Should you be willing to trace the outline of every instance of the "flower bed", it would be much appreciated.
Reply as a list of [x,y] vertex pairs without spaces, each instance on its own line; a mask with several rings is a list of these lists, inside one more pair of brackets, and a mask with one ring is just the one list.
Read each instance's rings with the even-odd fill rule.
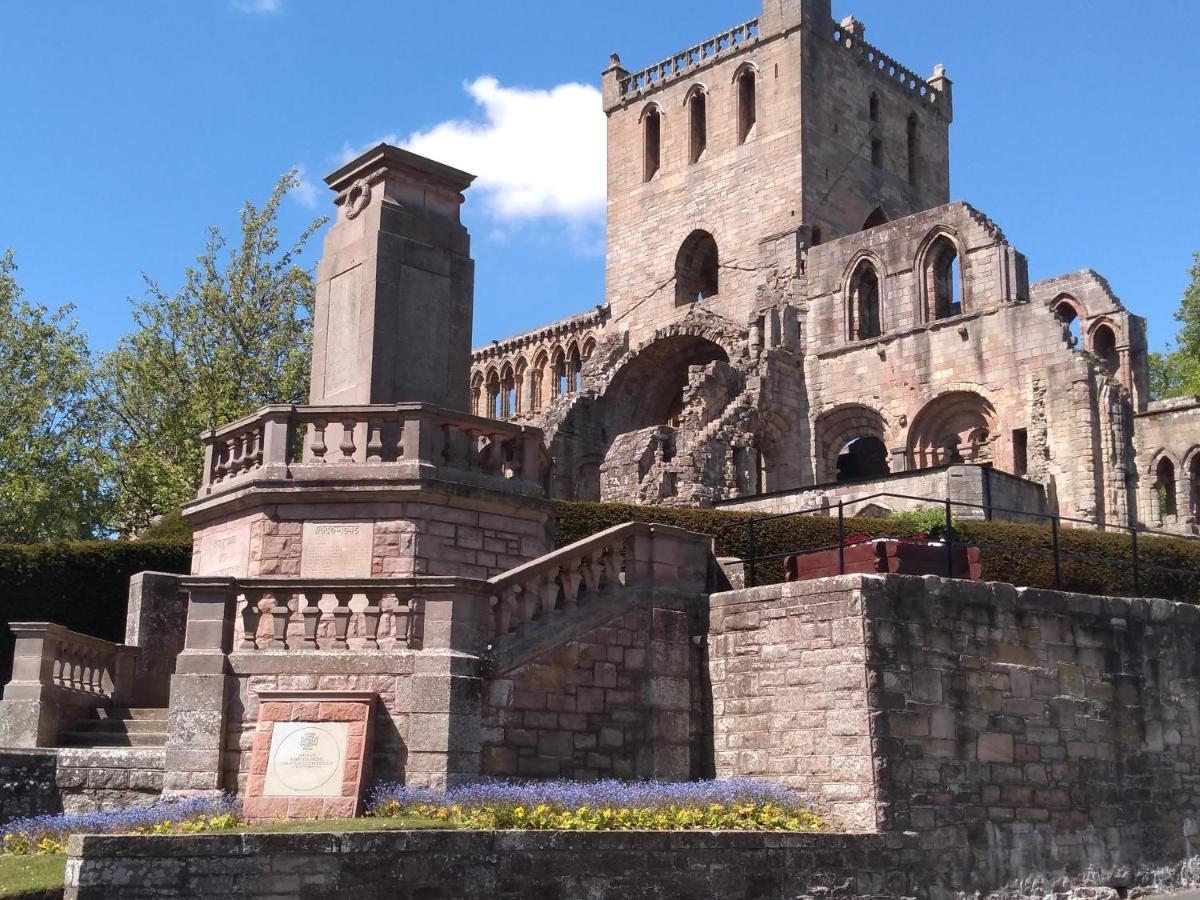
[[241,825],[240,805],[236,798],[186,798],[77,814],[46,815],[12,820],[4,826],[2,854],[62,853],[70,835],[79,833],[98,834],[188,834],[231,829]]
[[487,830],[653,830],[657,831],[720,830],[804,832],[819,831],[822,825],[799,791],[752,779],[736,779],[724,781],[673,783],[651,782],[626,783],[610,780],[584,783],[560,781],[518,784],[492,781],[439,791],[410,788],[395,784],[381,784],[372,793],[371,814],[379,817],[418,816],[438,820],[460,828]]

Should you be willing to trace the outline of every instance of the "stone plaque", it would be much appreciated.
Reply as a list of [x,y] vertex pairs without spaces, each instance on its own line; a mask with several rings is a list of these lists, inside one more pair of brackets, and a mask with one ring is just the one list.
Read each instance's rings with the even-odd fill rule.
[[263,797],[337,797],[342,795],[349,724],[344,722],[311,723],[301,722],[276,722],[273,726],[269,759],[263,792]]
[[360,267],[356,266],[332,279],[329,290],[328,319],[326,337],[324,374],[325,378],[324,393],[326,397],[353,387],[357,381],[358,367],[359,289]]
[[292,819],[339,818],[355,816],[360,810],[364,784],[370,784],[376,693],[356,691],[306,691],[258,690],[259,704],[242,801],[243,815],[252,822]]
[[301,578],[366,578],[371,576],[374,522],[339,522],[317,521],[304,523],[301,559]]
[[201,540],[200,555],[197,575],[218,576],[243,578],[248,575],[250,541],[250,527],[248,523],[234,529],[206,535]]

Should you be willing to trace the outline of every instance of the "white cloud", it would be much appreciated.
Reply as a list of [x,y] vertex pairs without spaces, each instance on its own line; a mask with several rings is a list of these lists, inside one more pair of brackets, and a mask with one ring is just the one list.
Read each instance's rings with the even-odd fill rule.
[[231,4],[235,10],[247,13],[258,14],[274,14],[282,11],[282,0],[231,0]]
[[321,193],[319,185],[308,176],[304,166],[298,164],[296,167],[298,182],[290,193],[291,197],[301,205],[307,208],[314,208],[320,203]]
[[[479,120],[449,120],[401,139],[393,134],[380,139],[479,176],[471,192],[483,193],[489,210],[497,219],[516,221],[552,217],[580,223],[603,216],[606,194],[605,152],[606,128],[600,92],[590,85],[564,83],[547,90],[503,87],[494,77],[481,77],[463,86],[482,110]],[[345,145],[342,157],[348,161],[360,152]]]

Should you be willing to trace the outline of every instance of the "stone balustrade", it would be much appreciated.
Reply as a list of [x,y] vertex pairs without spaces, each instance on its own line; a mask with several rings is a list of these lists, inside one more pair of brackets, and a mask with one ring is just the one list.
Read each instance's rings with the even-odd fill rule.
[[233,648],[238,651],[275,650],[348,650],[352,643],[357,651],[420,649],[423,623],[422,604],[412,579],[396,580],[289,580],[245,579],[233,582],[228,588],[230,595],[239,598],[241,609]]
[[199,499],[258,482],[342,479],[434,476],[453,479],[465,477],[473,482],[504,481],[506,489],[541,495],[550,463],[538,429],[495,421],[420,403],[348,406],[269,406],[244,419],[203,435],[205,457]]
[[712,61],[732,50],[740,49],[760,37],[759,20],[755,18],[684,50],[654,65],[619,79],[619,96],[622,101],[628,100]]
[[931,85],[929,81],[868,42],[853,27],[847,27],[845,23],[834,23],[833,41],[878,72],[880,76],[928,103],[935,106],[941,103],[943,94]]
[[95,708],[127,705],[131,699],[138,649],[77,633],[54,623],[12,623],[8,626],[16,638],[12,678],[5,688],[0,710],[0,745],[10,747],[54,747],[62,723]]
[[633,587],[659,585],[666,590],[698,581],[703,585],[708,557],[711,552],[711,538],[674,527],[642,523],[627,523],[601,532],[491,579],[492,632],[496,639],[517,631],[523,626],[567,612],[583,603],[590,603]]

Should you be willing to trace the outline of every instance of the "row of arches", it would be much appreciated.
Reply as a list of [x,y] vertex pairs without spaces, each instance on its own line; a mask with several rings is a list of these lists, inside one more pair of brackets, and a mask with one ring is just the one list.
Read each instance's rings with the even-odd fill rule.
[[523,353],[515,359],[491,365],[473,374],[471,387],[473,413],[478,416],[502,419],[536,411],[559,396],[579,391],[581,387],[581,372],[583,364],[594,354],[596,339],[589,335],[580,340],[574,339],[565,344],[539,350],[534,355],[531,365]]
[[[688,131],[688,164],[694,164],[703,159],[708,148],[710,131],[709,126],[710,97],[708,88],[702,84],[695,84],[686,93],[684,102]],[[745,144],[753,135],[757,122],[757,71],[753,63],[745,62],[735,71],[732,82],[735,92],[737,145]],[[643,150],[643,182],[650,182],[661,169],[663,163],[664,127],[666,112],[660,103],[652,101],[642,109],[639,119],[642,128]]]
[[958,464],[994,464],[999,456],[997,444],[999,433],[995,408],[987,399],[972,391],[952,391],[929,401],[915,417],[904,438],[903,458],[897,460],[887,444],[888,430],[883,414],[869,407],[857,404],[841,405],[819,416],[815,424],[816,477],[820,483],[843,482],[880,478],[896,472]]
[[[919,249],[914,268],[918,283],[918,303],[922,320],[926,322],[954,317],[963,313],[965,289],[958,242],[951,232],[942,227],[931,232]],[[847,340],[860,341],[878,337],[885,333],[888,324],[884,302],[886,282],[882,262],[872,254],[863,250],[852,262],[845,283],[845,315]]]

